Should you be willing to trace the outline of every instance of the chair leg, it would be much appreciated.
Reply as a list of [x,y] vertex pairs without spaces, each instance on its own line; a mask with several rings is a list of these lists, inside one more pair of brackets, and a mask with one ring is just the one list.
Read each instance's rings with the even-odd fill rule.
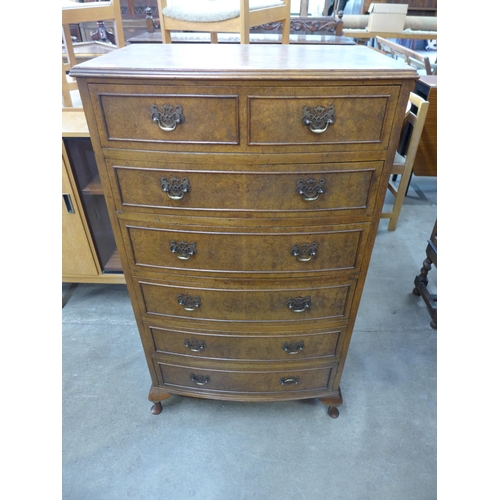
[[290,32],[290,19],[286,19],[282,21],[282,44],[289,44]]
[[249,44],[250,42],[250,35],[249,30],[250,29],[240,32],[240,43],[243,44]]
[[210,35],[211,43],[213,43],[217,44],[218,42],[218,36],[217,32],[211,32]]
[[171,36],[171,35],[170,31],[166,30],[163,30],[162,34],[163,38],[163,43],[172,43]]
[[392,214],[392,216],[389,221],[388,230],[392,231],[396,229],[397,223],[400,215],[401,209],[408,187],[411,175],[412,172],[405,171],[401,177],[400,181],[395,198]]

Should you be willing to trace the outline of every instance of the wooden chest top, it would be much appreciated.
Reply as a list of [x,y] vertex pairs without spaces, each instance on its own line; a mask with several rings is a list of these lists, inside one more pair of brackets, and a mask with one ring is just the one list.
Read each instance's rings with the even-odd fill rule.
[[285,78],[291,80],[372,78],[383,79],[416,79],[418,76],[413,68],[400,61],[392,59],[363,46],[327,46],[315,45],[311,46],[289,45],[240,45],[134,44],[80,64],[72,69],[71,76],[80,77],[88,77],[97,76],[101,79],[109,77],[156,78],[175,78],[260,79]]

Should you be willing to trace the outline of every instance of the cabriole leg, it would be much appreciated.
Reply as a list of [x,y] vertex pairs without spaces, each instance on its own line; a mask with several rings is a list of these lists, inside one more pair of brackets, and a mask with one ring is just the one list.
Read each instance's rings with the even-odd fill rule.
[[166,390],[156,387],[151,387],[148,397],[149,401],[154,403],[151,408],[151,412],[153,415],[157,415],[161,413],[163,408],[161,401],[168,399],[171,395],[165,391]]

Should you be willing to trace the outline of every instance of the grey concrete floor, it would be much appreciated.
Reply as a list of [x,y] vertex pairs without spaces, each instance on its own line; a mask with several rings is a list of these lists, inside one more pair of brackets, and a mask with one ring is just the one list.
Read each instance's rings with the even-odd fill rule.
[[[387,232],[388,220],[381,221],[341,385],[344,399],[338,420],[327,417],[326,407],[317,400],[265,403],[226,402],[174,396],[164,403],[163,413],[151,416],[148,395],[150,379],[125,285],[63,284],[62,335],[63,375],[62,484],[64,500],[166,499],[171,500],[325,500],[428,500],[437,498],[436,449],[436,331],[430,327],[430,317],[422,298],[412,295],[413,281],[424,261],[426,244],[436,218],[436,178],[414,176],[395,232]],[[437,290],[436,268],[429,273],[430,289]]]

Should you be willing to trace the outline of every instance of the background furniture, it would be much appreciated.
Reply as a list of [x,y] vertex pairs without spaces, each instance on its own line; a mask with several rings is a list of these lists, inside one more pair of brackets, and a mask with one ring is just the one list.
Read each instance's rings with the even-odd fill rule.
[[[406,115],[405,120],[405,125],[409,126],[406,149],[400,153],[396,152],[394,162],[390,168],[391,176],[388,186],[389,190],[394,196],[394,201],[391,212],[382,212],[381,218],[390,218],[388,230],[392,231],[396,229],[402,206],[410,180],[413,167],[413,164],[425,122],[429,103],[412,92],[409,99],[411,106]],[[399,183],[396,183],[395,176],[401,175]]]
[[430,324],[432,328],[437,328],[437,294],[431,294],[428,289],[428,281],[427,276],[433,265],[437,268],[437,219],[436,221],[427,244],[426,251],[426,257],[424,261],[419,275],[417,275],[414,281],[415,287],[412,293],[422,297],[431,316],[431,320]]
[[99,23],[98,30],[101,33],[99,39],[106,38],[110,33],[106,31],[102,21],[111,20],[113,25],[112,42],[118,47],[122,47],[125,45],[119,0],[101,1],[82,3],[69,0],[62,0],[62,30],[63,48],[65,55],[62,64],[62,94],[63,106],[68,107],[73,106],[70,92],[77,89],[76,82],[70,77],[67,74],[76,63],[76,58],[71,35],[70,25],[87,22],[94,22]]
[[[408,14],[414,16],[437,16],[437,0],[377,0],[374,2],[374,0],[362,0],[363,6],[359,14],[365,14],[368,10],[371,3],[382,3],[403,4],[408,4]],[[348,3],[356,2],[356,0],[349,0]]]
[[331,46],[327,56],[311,46],[135,44],[76,66],[71,73],[78,79],[113,228],[152,381],[149,397],[156,415],[170,394],[243,401],[266,401],[318,398],[327,406],[330,417],[336,417],[342,401],[340,382],[379,220],[389,174],[389,163],[394,155],[409,95],[418,75],[412,68],[360,46]]
[[437,75],[437,64],[432,64],[428,56],[426,56],[421,53],[403,46],[390,40],[388,40],[379,36],[375,36],[373,48],[395,59],[402,59],[409,65],[415,68],[419,74],[433,75]]
[[201,3],[194,4],[198,10],[194,11],[193,7],[188,3],[177,4],[171,7],[168,0],[157,0],[162,38],[163,43],[172,43],[170,31],[195,31],[210,32],[212,43],[217,43],[217,33],[239,33],[241,43],[248,44],[249,40],[250,27],[279,21],[282,25],[282,43],[288,44],[290,32],[290,0],[239,0],[239,14],[236,18],[234,13],[226,12],[228,2],[207,2],[206,6],[221,5],[215,14],[212,11],[213,7],[204,11]]
[[125,282],[105,204],[89,133],[83,110],[75,108],[67,108],[62,111],[62,281],[76,283],[121,283]]
[[438,99],[437,76],[433,75],[427,76],[422,74],[416,83],[414,92],[428,101],[429,105],[426,120],[414,161],[413,168],[413,175],[420,176],[437,176],[437,111]]

